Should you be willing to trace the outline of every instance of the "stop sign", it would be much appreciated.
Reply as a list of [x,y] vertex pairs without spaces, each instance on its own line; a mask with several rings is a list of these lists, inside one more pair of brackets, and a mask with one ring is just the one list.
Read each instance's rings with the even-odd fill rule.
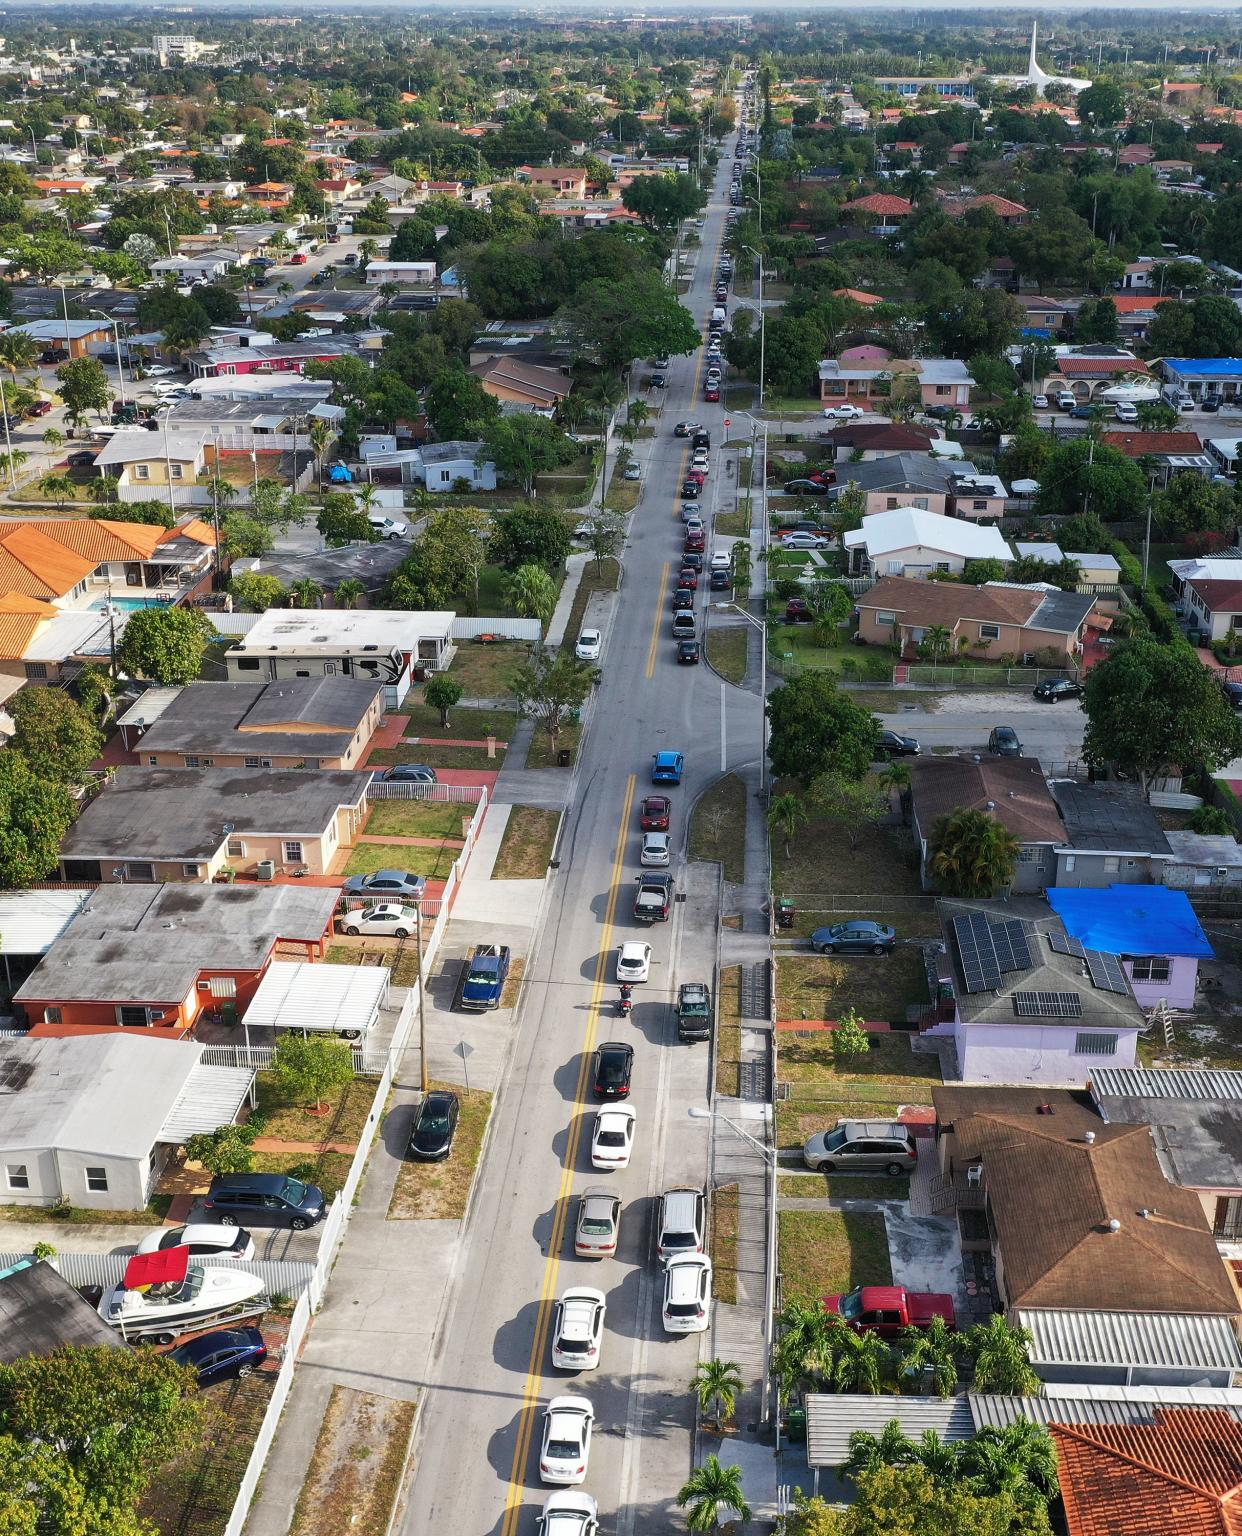
[[724,424],[726,428],[731,426],[732,422],[730,417],[726,417],[724,420]]

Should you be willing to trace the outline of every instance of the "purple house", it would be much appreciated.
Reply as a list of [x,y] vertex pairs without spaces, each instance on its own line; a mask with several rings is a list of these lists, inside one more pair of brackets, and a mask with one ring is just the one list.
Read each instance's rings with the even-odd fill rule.
[[1080,944],[1042,900],[1017,898],[1007,902],[942,900],[937,905],[944,935],[943,951],[936,957],[938,1018],[923,1032],[953,1038],[960,1076],[964,1082],[1082,1087],[1099,1066],[1133,1067],[1145,1016],[1116,957]]
[[1164,1000],[1173,1008],[1188,1009],[1194,1005],[1199,960],[1215,955],[1185,892],[1162,886],[1113,885],[1104,889],[1049,889],[1048,901],[1061,918],[1067,932],[1086,946],[1118,958],[1140,1006],[1148,1011]]

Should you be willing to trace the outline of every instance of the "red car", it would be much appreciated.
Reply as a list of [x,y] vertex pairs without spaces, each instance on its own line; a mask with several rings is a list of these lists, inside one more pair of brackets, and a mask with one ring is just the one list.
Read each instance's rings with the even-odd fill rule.
[[698,572],[692,567],[686,566],[680,570],[677,583],[679,587],[696,590],[698,585]]
[[29,408],[27,413],[29,417],[41,417],[50,413],[52,409],[52,403],[46,400],[39,400],[32,404]]
[[801,598],[792,598],[787,603],[785,613],[785,623],[809,623],[814,621],[814,616],[810,611],[805,600]]
[[306,264],[308,259],[306,253],[299,252],[290,257],[290,265],[302,265]]
[[644,831],[668,831],[670,826],[671,802],[668,797],[660,795],[651,795],[644,798],[640,806],[640,828]]
[[703,552],[705,548],[704,534],[700,531],[687,531],[683,547],[686,552]]
[[701,469],[695,468],[691,468],[687,473],[687,479],[693,481],[700,487],[705,483],[706,475]]
[[705,390],[705,400],[708,402],[718,402],[720,398],[719,387],[710,387]]

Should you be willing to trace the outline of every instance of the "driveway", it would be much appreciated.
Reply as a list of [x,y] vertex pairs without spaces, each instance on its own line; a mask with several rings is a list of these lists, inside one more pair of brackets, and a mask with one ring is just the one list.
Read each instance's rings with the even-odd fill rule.
[[1045,769],[1077,759],[1081,754],[1086,719],[1077,701],[1049,704],[1035,700],[1028,691],[998,691],[983,693],[942,693],[938,697],[934,713],[919,713],[913,697],[907,710],[879,715],[883,727],[916,736],[924,751],[944,750],[987,753],[988,736],[995,725],[1014,724],[1026,755],[1037,757]]

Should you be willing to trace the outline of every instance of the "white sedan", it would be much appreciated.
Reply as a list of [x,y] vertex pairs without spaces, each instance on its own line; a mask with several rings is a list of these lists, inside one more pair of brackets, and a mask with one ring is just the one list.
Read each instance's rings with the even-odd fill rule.
[[650,945],[639,941],[627,941],[618,946],[616,964],[616,979],[618,983],[632,983],[648,981],[652,949]]
[[416,931],[417,916],[414,909],[395,903],[383,903],[368,909],[355,909],[347,912],[342,921],[343,931],[349,936],[372,935],[406,938]]
[[538,1536],[598,1536],[597,1502],[590,1494],[566,1491],[551,1494],[535,1524]]
[[708,1328],[712,1286],[712,1262],[705,1254],[681,1254],[670,1259],[665,1267],[664,1276],[663,1326],[668,1333],[705,1332]]
[[859,407],[848,404],[823,408],[823,417],[828,420],[841,421],[852,421],[860,418],[865,414]]
[[601,658],[602,646],[602,632],[595,629],[587,629],[580,632],[575,648],[575,655],[577,659],[585,661],[597,661]]
[[579,1484],[585,1480],[588,1465],[594,1415],[590,1401],[583,1397],[566,1395],[553,1398],[545,1410],[540,1463],[540,1478],[546,1483],[566,1486]]
[[601,1291],[588,1287],[570,1287],[564,1292],[557,1302],[552,1334],[551,1358],[553,1368],[570,1371],[594,1369],[598,1367],[606,1312],[606,1298]]
[[610,1171],[628,1167],[633,1144],[636,1113],[633,1107],[625,1104],[615,1104],[597,1111],[591,1144],[591,1164],[597,1170]]
[[368,517],[369,526],[382,538],[395,539],[408,537],[411,531],[410,525],[402,520],[390,517],[382,513],[372,513]]
[[183,1246],[188,1247],[193,1257],[216,1256],[248,1261],[253,1259],[255,1250],[253,1239],[248,1231],[240,1227],[194,1222],[179,1227],[155,1229],[140,1241],[136,1250],[138,1254],[149,1254]]

